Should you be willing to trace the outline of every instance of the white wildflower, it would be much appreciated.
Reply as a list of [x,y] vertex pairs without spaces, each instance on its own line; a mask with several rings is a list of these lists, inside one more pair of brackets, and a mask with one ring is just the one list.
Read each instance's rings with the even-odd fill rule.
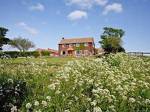
[[41,109],[34,111],[36,112],[43,112],[40,110]]
[[90,110],[86,110],[86,112],[90,112]]
[[42,101],[42,105],[45,107],[47,107],[47,105],[48,105],[46,101]]
[[146,104],[150,104],[150,99],[146,99],[145,102]]
[[93,112],[102,112],[101,108],[99,107],[94,107]]
[[34,104],[35,106],[39,106],[39,102],[37,101],[35,101]]
[[123,100],[127,100],[127,97],[123,95],[122,98]]
[[26,106],[27,109],[29,109],[33,106],[32,105],[31,103],[27,103]]
[[54,93],[56,94],[60,94],[61,92],[62,91],[58,90]]
[[13,106],[11,109],[11,112],[17,112],[17,106]]
[[8,82],[13,83],[14,82],[13,79],[8,79]]
[[51,100],[51,96],[47,96],[46,98],[49,102]]
[[64,112],[70,112],[68,108],[67,110],[64,110]]
[[134,103],[136,100],[133,98],[129,98],[129,102]]
[[96,100],[93,100],[91,103],[92,106],[96,106],[97,102]]
[[56,86],[55,84],[50,84],[49,86],[48,84],[48,88],[52,90],[55,90]]

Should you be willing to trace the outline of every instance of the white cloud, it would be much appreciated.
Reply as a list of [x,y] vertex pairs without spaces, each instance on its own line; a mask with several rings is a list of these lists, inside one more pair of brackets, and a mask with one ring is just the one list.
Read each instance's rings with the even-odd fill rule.
[[74,5],[78,6],[83,9],[88,9],[94,6],[94,5],[98,5],[103,6],[107,4],[108,0],[66,0],[67,6],[69,4],[70,5]]
[[104,15],[106,15],[110,12],[112,12],[121,13],[123,10],[122,4],[118,3],[112,3],[114,4],[110,4],[106,6],[103,12]]
[[30,6],[29,9],[33,11],[44,11],[45,9],[44,5],[40,3],[37,3],[37,4]]
[[33,36],[38,34],[38,31],[34,28],[30,27],[30,26],[23,22],[20,22],[16,24],[21,27],[25,30],[32,35],[33,35]]
[[68,19],[74,21],[74,20],[78,20],[83,18],[87,18],[87,12],[79,10],[77,10],[72,12],[68,15]]
[[107,4],[108,2],[108,0],[95,0],[95,4],[96,2],[98,6],[99,5],[103,6]]

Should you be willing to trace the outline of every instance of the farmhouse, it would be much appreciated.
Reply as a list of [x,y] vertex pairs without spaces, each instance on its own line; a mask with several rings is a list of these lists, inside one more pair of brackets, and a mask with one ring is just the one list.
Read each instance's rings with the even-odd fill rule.
[[90,37],[86,38],[74,38],[68,39],[62,38],[62,39],[58,45],[58,51],[60,56],[89,56],[94,54],[95,52],[95,46],[94,39]]

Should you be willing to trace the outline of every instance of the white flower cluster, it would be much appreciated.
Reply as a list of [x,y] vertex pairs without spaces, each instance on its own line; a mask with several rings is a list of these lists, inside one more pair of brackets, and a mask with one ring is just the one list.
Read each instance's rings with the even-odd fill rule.
[[[87,58],[80,60],[72,61],[63,66],[62,69],[52,76],[49,80],[48,84],[41,89],[46,90],[39,97],[40,100],[33,101],[33,103],[27,103],[26,108],[28,109],[33,108],[37,111],[58,112],[142,112],[140,111],[146,112],[150,112],[150,58],[144,57],[143,58],[139,57],[129,56],[126,54],[118,53],[120,54],[110,55],[108,57],[104,57],[96,59],[91,58]],[[47,67],[46,63],[41,65],[39,64],[32,64],[26,65],[30,68],[20,71],[21,73],[29,71],[36,77],[40,78],[39,76],[50,73]],[[3,67],[5,66],[1,66],[0,70],[4,70]]]

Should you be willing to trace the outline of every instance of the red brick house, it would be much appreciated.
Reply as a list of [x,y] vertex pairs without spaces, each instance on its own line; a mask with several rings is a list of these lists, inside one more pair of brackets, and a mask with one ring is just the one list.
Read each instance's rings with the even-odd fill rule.
[[74,38],[68,39],[62,38],[62,39],[58,45],[58,51],[60,56],[89,56],[95,54],[95,48],[94,39],[92,38]]

